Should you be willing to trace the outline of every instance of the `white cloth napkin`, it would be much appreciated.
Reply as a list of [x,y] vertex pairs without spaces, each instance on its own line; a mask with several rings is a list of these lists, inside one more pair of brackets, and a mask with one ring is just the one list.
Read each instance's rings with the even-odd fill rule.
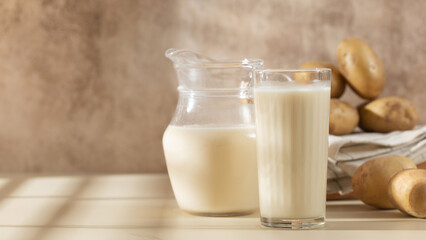
[[408,157],[417,164],[426,161],[426,126],[417,126],[414,130],[404,131],[396,131],[384,134],[380,133],[372,133],[360,132],[342,136],[329,135],[329,137],[327,185],[327,192],[345,194],[352,191],[351,178],[356,170],[361,164],[370,159],[382,156],[391,155],[400,155]]

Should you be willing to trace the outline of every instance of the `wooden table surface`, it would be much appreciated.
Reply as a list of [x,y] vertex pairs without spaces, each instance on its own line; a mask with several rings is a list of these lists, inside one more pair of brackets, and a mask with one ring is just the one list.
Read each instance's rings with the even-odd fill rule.
[[71,239],[110,240],[142,239],[147,240],[170,239],[182,239],[186,240],[197,239],[242,239],[246,240],[255,239],[337,239],[341,240],[362,239],[426,239],[426,219],[418,219],[409,217],[396,210],[377,210],[367,206],[356,200],[327,202],[327,222],[325,228],[317,230],[280,230],[261,227],[258,212],[247,216],[227,218],[217,217],[212,218],[192,216],[179,210],[173,196],[167,174],[129,174],[127,175],[74,175],[70,176],[44,175],[0,175],[0,240],[30,240],[53,239],[67,240]]

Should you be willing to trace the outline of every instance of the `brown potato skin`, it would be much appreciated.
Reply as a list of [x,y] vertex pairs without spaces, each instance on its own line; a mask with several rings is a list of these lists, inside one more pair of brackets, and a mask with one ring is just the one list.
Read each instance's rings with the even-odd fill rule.
[[381,209],[391,209],[395,207],[388,198],[388,184],[393,175],[404,169],[416,168],[416,165],[408,158],[401,156],[393,155],[395,156],[387,156],[371,159],[361,165],[356,171],[352,179],[352,185],[355,195],[366,204]]
[[317,61],[310,61],[299,67],[304,69],[309,68],[330,68],[332,72],[331,73],[331,97],[334,98],[338,98],[342,96],[345,90],[346,85],[346,81],[343,76],[340,72],[337,67],[331,64],[325,62]]
[[340,193],[327,194],[327,198],[326,196],[327,201],[344,200],[357,199],[354,193],[352,192],[350,192],[350,193],[342,195],[338,194]]
[[426,160],[425,162],[420,163],[416,166],[421,169],[425,169],[426,171]]
[[[354,193],[353,191],[349,193],[344,195],[341,195],[337,193],[331,194],[327,194],[327,200],[343,200],[354,199],[358,199]],[[417,164],[417,168],[426,170],[426,162],[421,163]]]
[[378,97],[384,88],[385,80],[385,72],[383,64],[379,57],[367,43],[360,39],[356,38],[346,38],[340,42],[337,53],[338,57],[338,66],[340,71],[346,79],[347,82],[354,91],[362,98],[372,100]]
[[351,133],[356,127],[358,125],[359,119],[358,111],[352,106],[348,103],[344,101],[336,99],[330,99],[330,112],[329,129],[329,133],[335,135],[342,135]]
[[397,207],[401,211],[409,215],[420,218],[426,218],[426,170],[422,169],[407,169],[399,172],[392,177],[389,182],[388,189],[388,196],[393,205]]
[[418,121],[418,112],[415,106],[408,100],[403,98],[397,97],[385,97],[373,101],[359,108],[360,117],[360,121],[359,125],[363,130],[368,131],[385,133],[393,131],[402,130],[408,130],[413,129],[416,125]]

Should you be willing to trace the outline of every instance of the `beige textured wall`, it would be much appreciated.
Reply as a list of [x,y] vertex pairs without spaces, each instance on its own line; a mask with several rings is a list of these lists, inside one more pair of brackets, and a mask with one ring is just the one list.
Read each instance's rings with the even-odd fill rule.
[[[263,0],[236,1],[220,0],[215,1],[179,0],[173,1],[137,0],[1,0],[0,5],[0,172],[157,172],[166,170],[161,147],[162,134],[170,119],[177,99],[175,78],[171,63],[163,55],[165,50],[170,47],[193,49],[213,57],[228,58],[252,57],[265,59],[266,67],[294,68],[308,60],[322,60],[336,62],[336,48],[342,38],[356,36],[366,40],[382,58],[386,66],[387,84],[382,95],[397,95],[409,98],[420,108],[421,122],[426,124],[426,108],[422,105],[426,100],[426,13],[426,1],[308,0],[269,1]],[[354,103],[362,102],[351,91],[347,91],[343,98]]]

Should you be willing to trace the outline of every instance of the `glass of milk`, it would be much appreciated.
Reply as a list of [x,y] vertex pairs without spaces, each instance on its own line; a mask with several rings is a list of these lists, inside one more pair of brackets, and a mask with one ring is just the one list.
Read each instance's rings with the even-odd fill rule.
[[165,56],[172,60],[177,73],[179,85],[178,89],[179,97],[176,109],[173,117],[163,136],[163,147],[168,171],[174,193],[178,204],[181,209],[192,214],[206,216],[231,216],[247,214],[252,212],[258,208],[258,194],[255,122],[252,91],[253,75],[253,70],[263,67],[263,61],[254,59],[232,60],[215,60],[188,50],[168,49]]
[[257,140],[259,192],[261,222],[263,226],[296,229],[308,229],[322,226],[325,222],[326,192],[326,180],[329,122],[330,82],[331,69],[316,69],[288,70],[278,70],[268,69],[255,71],[254,84],[254,94]]

